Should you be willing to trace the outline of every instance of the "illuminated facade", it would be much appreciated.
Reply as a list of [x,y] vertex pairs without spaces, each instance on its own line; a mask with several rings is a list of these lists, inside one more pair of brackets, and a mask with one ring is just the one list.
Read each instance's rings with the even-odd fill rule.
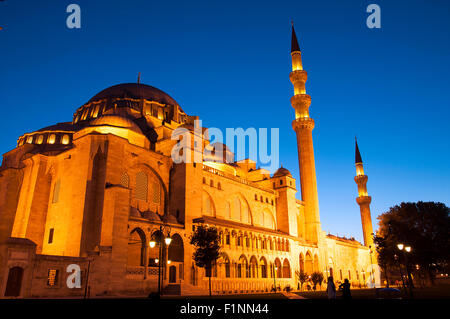
[[[203,154],[203,149],[215,147],[196,135],[193,122],[199,117],[187,115],[173,98],[156,88],[138,83],[121,84],[105,89],[75,111],[72,122],[61,123],[21,136],[15,149],[5,153],[0,172],[0,295],[8,297],[97,296],[144,296],[157,289],[158,264],[164,263],[162,287],[167,294],[205,294],[209,285],[203,269],[194,265],[189,237],[195,226],[200,223],[217,226],[221,237],[221,255],[212,272],[212,293],[228,294],[254,292],[270,292],[273,286],[297,288],[296,271],[302,270],[308,274],[319,271],[326,277],[332,273],[337,282],[347,278],[356,286],[366,282],[370,265],[369,238],[371,227],[369,203],[362,175],[357,176],[365,245],[353,240],[325,234],[321,229],[312,138],[313,121],[309,116],[310,97],[305,91],[306,73],[302,68],[301,52],[293,29],[292,40],[292,71],[290,78],[294,87],[294,96],[290,99],[296,114],[292,126],[297,135],[302,199],[296,199],[295,179],[286,168],[281,167],[272,175],[249,159],[225,164],[207,157],[196,163],[173,163],[171,153],[177,141],[170,138],[176,128],[185,127],[192,136],[192,154]],[[160,249],[159,244],[149,245],[163,223],[170,226],[171,244]],[[81,270],[81,288],[68,288],[68,265],[78,265]],[[234,156],[226,148],[219,158]]]

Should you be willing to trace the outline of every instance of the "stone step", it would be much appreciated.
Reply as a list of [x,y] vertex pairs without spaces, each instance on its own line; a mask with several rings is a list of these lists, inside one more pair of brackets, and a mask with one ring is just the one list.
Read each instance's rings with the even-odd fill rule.
[[165,295],[181,295],[181,288],[180,284],[170,284],[165,287],[164,286],[163,293]]

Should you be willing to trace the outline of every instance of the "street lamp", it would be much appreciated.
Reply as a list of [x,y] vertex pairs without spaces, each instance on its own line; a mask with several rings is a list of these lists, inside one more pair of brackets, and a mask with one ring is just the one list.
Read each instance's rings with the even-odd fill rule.
[[[159,227],[159,232],[156,236],[154,232],[152,240],[149,243],[150,248],[154,248],[155,247],[157,242],[159,243],[159,258],[155,259],[155,263],[158,264],[158,287],[157,294],[159,298],[162,294],[161,289],[161,268],[163,267],[164,263],[162,251],[162,247],[164,243],[167,247],[171,244],[172,239],[170,236],[170,226],[166,226],[165,224],[161,224]],[[167,260],[167,264],[169,264],[172,262],[169,260]],[[166,233],[166,236],[163,234]],[[162,262],[159,261],[162,260]]]
[[408,254],[409,253],[411,252],[412,248],[409,246],[404,246],[406,245],[399,243],[401,244],[397,244],[397,246],[400,251],[404,251],[403,250],[407,253],[404,254],[405,258],[405,266],[407,273],[408,279],[408,283],[410,295],[410,298],[413,298],[413,293],[412,288],[413,284],[411,274],[409,269]]

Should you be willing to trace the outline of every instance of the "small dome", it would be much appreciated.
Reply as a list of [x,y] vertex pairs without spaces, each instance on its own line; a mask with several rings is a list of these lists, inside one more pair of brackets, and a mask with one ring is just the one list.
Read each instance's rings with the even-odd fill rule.
[[161,220],[160,216],[156,213],[151,211],[146,211],[142,213],[142,217],[150,220],[151,221],[161,221]]
[[279,177],[288,175],[288,176],[292,177],[292,176],[289,170],[283,167],[281,167],[274,173],[273,177]]
[[178,224],[178,221],[176,217],[172,215],[168,214],[169,215],[164,215],[163,220],[164,222],[174,224]]

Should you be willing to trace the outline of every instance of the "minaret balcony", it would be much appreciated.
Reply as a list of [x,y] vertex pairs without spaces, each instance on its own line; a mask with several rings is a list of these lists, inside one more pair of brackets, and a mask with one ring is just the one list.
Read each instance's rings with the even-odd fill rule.
[[312,130],[313,129],[315,124],[313,119],[309,117],[299,117],[292,122],[292,126],[295,132],[296,131],[302,129],[308,129]]
[[291,83],[295,85],[295,83],[300,82],[305,83],[307,80],[307,72],[303,70],[293,70],[289,75]]
[[360,205],[367,205],[371,203],[371,197],[369,196],[360,196],[356,198],[357,203]]
[[290,100],[293,107],[297,109],[298,108],[309,108],[309,107],[311,103],[311,97],[307,94],[297,94],[293,96],[292,96]]
[[359,185],[362,184],[360,185],[365,185],[367,183],[368,177],[367,175],[358,175],[354,177],[355,182]]

